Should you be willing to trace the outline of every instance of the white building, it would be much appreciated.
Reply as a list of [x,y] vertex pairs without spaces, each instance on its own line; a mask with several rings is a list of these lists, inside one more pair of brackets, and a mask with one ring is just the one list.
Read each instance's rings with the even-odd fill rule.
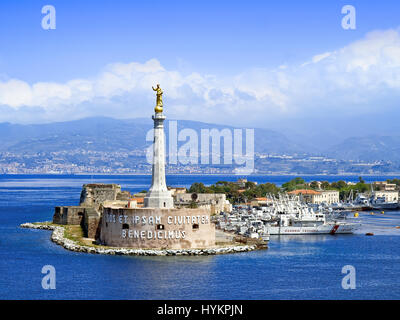
[[395,191],[397,186],[396,185],[396,184],[387,183],[386,181],[378,181],[374,183],[374,184],[385,191]]
[[399,200],[399,192],[397,191],[374,191],[373,195],[374,199],[377,199],[379,197],[385,197],[387,203],[388,202],[395,202]]
[[318,191],[306,189],[302,189],[300,190],[295,190],[291,192],[289,192],[289,194],[301,196],[303,200],[304,201],[308,203],[319,204],[323,203],[328,204],[338,203],[339,201],[339,191],[333,190],[318,190]]
[[321,194],[314,195],[314,202],[312,203],[318,203],[316,204],[324,203],[329,204],[338,203],[339,201],[339,191],[333,190],[325,190],[321,191],[317,191]]

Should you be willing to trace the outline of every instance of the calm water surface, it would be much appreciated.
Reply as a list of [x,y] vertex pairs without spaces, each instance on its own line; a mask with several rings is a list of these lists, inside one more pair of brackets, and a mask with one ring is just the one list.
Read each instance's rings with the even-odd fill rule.
[[[74,205],[78,203],[82,184],[100,182],[121,184],[123,188],[135,192],[148,188],[151,181],[151,176],[0,176],[0,299],[7,299],[400,299],[400,230],[394,227],[400,225],[400,212],[387,212],[383,214],[361,214],[363,228],[359,234],[330,236],[299,236],[271,237],[269,250],[229,255],[202,257],[134,257],[95,255],[70,252],[50,242],[50,232],[18,228],[20,223],[51,220],[54,205]],[[236,180],[238,176],[167,176],[168,185],[186,186],[199,181],[210,184],[220,180]],[[44,290],[41,286],[42,275],[41,270],[44,265],[53,265],[56,269],[56,290]],[[356,290],[343,290],[341,284],[343,275],[341,271],[344,265],[353,265],[356,269]],[[283,183],[292,178],[288,176],[255,176],[251,181]],[[306,180],[338,180],[357,181],[358,177],[319,177],[306,177]],[[388,177],[363,177],[367,181],[383,180]],[[364,232],[373,232],[376,236],[366,237]]]

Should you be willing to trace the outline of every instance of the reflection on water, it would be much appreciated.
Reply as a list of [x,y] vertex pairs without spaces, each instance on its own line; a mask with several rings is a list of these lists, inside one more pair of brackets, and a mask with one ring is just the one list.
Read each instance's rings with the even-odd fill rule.
[[127,267],[122,271],[114,273],[109,280],[117,282],[122,279],[126,286],[126,290],[131,294],[136,294],[139,285],[146,293],[149,297],[170,298],[171,292],[178,291],[188,291],[197,287],[194,282],[202,284],[212,282],[213,269],[215,269],[215,256],[203,257],[180,257],[140,257],[128,259]]
[[332,235],[322,235],[311,234],[307,235],[276,235],[270,236],[270,241],[289,242],[302,242],[306,243],[311,242],[322,242],[326,241],[328,237],[332,237]]
[[364,212],[360,214],[360,218],[362,223],[362,227],[356,232],[360,234],[370,233],[374,233],[374,235],[400,236],[400,228],[396,228],[396,226],[400,226],[400,211],[386,211],[384,214],[378,213],[371,214],[371,212]]

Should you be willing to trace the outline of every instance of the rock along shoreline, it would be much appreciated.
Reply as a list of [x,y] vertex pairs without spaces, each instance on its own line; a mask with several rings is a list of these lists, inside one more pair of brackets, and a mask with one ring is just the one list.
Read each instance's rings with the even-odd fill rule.
[[24,223],[19,226],[25,228],[45,230],[53,231],[51,235],[51,241],[62,246],[66,249],[71,251],[78,252],[97,254],[120,255],[145,256],[163,256],[196,255],[210,255],[225,254],[245,252],[257,250],[260,248],[256,245],[228,246],[216,248],[200,249],[163,249],[159,250],[155,249],[142,249],[120,248],[106,248],[86,246],[78,244],[74,241],[64,237],[64,228],[60,226],[55,226],[43,224]]

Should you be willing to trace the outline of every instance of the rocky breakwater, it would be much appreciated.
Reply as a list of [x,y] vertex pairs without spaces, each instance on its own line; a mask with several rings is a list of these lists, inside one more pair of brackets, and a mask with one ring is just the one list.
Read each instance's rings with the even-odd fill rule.
[[249,245],[236,245],[219,247],[204,249],[162,249],[158,250],[154,249],[143,249],[121,248],[115,248],[96,246],[87,246],[81,245],[70,239],[64,237],[64,228],[61,226],[57,226],[45,224],[31,223],[25,223],[20,225],[21,228],[29,228],[34,229],[49,230],[53,231],[50,239],[55,243],[62,246],[66,249],[71,251],[98,254],[121,255],[157,256],[174,256],[187,255],[185,256],[194,255],[212,255],[245,252],[261,249],[261,247],[255,244]]

